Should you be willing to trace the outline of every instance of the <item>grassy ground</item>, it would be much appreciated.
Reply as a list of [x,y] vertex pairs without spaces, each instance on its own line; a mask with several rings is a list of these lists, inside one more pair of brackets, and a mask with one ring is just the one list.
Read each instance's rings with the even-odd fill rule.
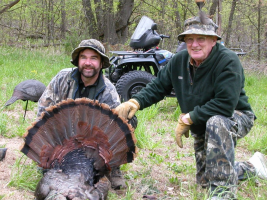
[[[174,98],[166,98],[166,99],[151,107],[137,113],[139,121],[138,127],[135,132],[138,142],[139,152],[138,156],[134,162],[122,166],[122,170],[128,184],[127,190],[117,191],[110,190],[109,195],[109,199],[113,200],[124,199],[131,199],[136,200],[145,198],[146,196],[150,198],[154,197],[158,199],[207,199],[207,195],[206,191],[195,184],[195,163],[192,136],[188,139],[184,139],[184,148],[180,149],[174,142],[174,131],[180,111]],[[47,85],[55,74],[63,68],[72,67],[69,61],[71,57],[61,53],[60,49],[31,50],[0,47],[0,86],[1,90],[0,97],[0,104],[1,108],[0,119],[0,147],[8,147],[8,153],[5,160],[0,163],[0,187],[3,188],[0,192],[0,199],[33,199],[33,192],[37,183],[42,176],[36,170],[36,165],[29,160],[18,151],[22,140],[22,136],[25,132],[27,127],[35,120],[37,103],[29,102],[25,123],[23,120],[24,111],[26,103],[20,100],[5,108],[4,104],[12,95],[14,87],[19,83],[27,79],[36,79]],[[247,160],[255,151],[259,151],[267,155],[267,149],[266,145],[267,141],[266,131],[267,121],[266,111],[267,105],[266,99],[267,95],[267,83],[266,72],[267,66],[263,62],[259,63],[245,58],[241,58],[246,72],[246,84],[245,89],[249,97],[249,100],[258,118],[252,130],[248,136],[238,142],[236,150],[236,160],[239,161]],[[253,178],[239,183],[238,199],[267,199],[266,181],[260,180]]]

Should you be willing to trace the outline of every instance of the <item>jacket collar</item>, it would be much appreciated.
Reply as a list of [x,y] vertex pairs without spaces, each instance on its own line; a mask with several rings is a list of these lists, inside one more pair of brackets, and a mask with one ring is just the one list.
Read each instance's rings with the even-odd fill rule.
[[[101,70],[99,74],[99,76],[95,83],[91,86],[95,86],[95,96],[92,98],[97,99],[100,93],[104,90],[106,86],[103,75],[102,70]],[[75,81],[74,86],[75,90],[74,88],[75,93],[74,96],[76,96],[76,92],[78,92],[79,82],[81,78],[80,77],[81,75],[78,69],[78,67],[76,68],[72,71],[70,75],[73,80]]]

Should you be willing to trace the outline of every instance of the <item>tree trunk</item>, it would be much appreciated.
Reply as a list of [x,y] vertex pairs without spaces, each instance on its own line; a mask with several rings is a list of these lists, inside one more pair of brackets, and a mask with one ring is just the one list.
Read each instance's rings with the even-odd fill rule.
[[127,39],[128,31],[129,20],[132,14],[134,4],[134,0],[120,0],[116,9],[114,9],[114,1],[112,0],[103,1],[99,0],[94,0],[94,4],[92,6],[92,1],[88,0],[83,0],[83,6],[85,11],[85,15],[87,19],[88,26],[89,32],[90,37],[101,40],[101,41],[106,42],[110,44],[125,43]]
[[12,2],[11,2],[4,6],[4,8],[0,10],[0,15],[12,7],[18,3],[19,3],[20,0],[16,0]]
[[118,7],[118,11],[116,15],[116,19],[115,26],[116,32],[120,43],[124,43],[127,41],[128,31],[129,20],[133,12],[134,0],[120,0]]
[[94,13],[92,9],[92,5],[90,0],[83,0],[82,2],[84,10],[85,16],[85,17],[87,20],[88,32],[90,36],[91,37],[97,39],[98,39],[98,29],[96,20],[94,16]]
[[259,0],[258,9],[258,30],[257,35],[258,39],[257,37],[258,41],[258,60],[261,60],[261,43],[260,45],[261,41],[261,34],[260,36],[261,30],[261,10],[262,2],[263,1]]
[[116,44],[118,42],[118,38],[116,34],[114,19],[113,1],[114,0],[106,0],[104,6],[105,13],[104,22],[104,33],[103,42],[107,42],[109,44]]
[[46,20],[47,24],[46,23],[47,29],[47,44],[50,44],[51,39],[52,41],[53,45],[54,43],[54,36],[55,38],[54,29],[54,12],[53,14],[54,8],[54,4],[53,0],[49,0],[47,6]]
[[232,2],[231,11],[229,17],[228,25],[226,33],[225,46],[227,46],[228,47],[231,34],[232,30],[232,24],[235,10],[236,6],[236,2],[239,0],[233,0]]
[[218,10],[217,17],[218,15],[217,22],[218,27],[217,34],[220,35],[221,35],[221,21],[222,21],[221,17],[222,3],[221,1],[223,0],[219,0],[218,3]]
[[209,16],[212,20],[213,19],[216,12],[216,9],[218,5],[219,1],[220,0],[213,0],[212,3],[211,8],[210,6]]
[[183,30],[183,24],[181,23],[181,19],[179,10],[178,9],[178,5],[176,1],[173,1],[174,7],[176,8],[175,13],[175,27],[178,31],[177,34],[181,33]]
[[101,32],[101,35],[104,29],[104,23],[105,19],[104,18],[105,11],[101,2],[101,0],[94,0],[95,8],[94,12],[97,14],[95,14],[96,18],[96,27],[98,32],[96,37],[99,38],[100,36],[99,37],[99,32]]
[[265,46],[264,50],[265,54],[265,58],[267,58],[267,48],[266,43],[267,45],[267,29],[266,27],[266,31],[264,35],[265,41]]
[[66,15],[65,4],[65,0],[61,0],[61,29],[60,27],[61,31],[61,39],[65,39],[66,27]]

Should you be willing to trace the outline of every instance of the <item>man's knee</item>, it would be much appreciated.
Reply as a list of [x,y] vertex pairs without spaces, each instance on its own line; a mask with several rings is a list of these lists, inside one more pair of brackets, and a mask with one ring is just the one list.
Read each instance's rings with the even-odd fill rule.
[[227,118],[223,116],[219,115],[214,115],[216,116],[212,116],[211,119],[210,117],[206,124],[207,128],[209,126],[219,126],[225,123],[225,122]]

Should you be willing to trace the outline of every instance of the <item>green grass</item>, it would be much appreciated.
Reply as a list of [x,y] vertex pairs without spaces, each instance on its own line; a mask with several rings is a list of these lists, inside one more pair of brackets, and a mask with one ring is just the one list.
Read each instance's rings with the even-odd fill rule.
[[[207,192],[195,184],[195,162],[192,136],[183,140],[184,145],[183,149],[178,148],[174,139],[174,130],[177,124],[178,117],[181,112],[175,98],[167,98],[153,106],[137,112],[138,124],[135,134],[138,141],[137,144],[139,151],[137,158],[133,163],[126,164],[121,167],[128,184],[128,188],[123,191],[118,191],[110,190],[108,198],[112,200],[137,200],[142,199],[143,195],[150,195],[155,196],[159,199],[170,199],[189,200],[194,199],[198,200],[207,199]],[[21,137],[25,132],[27,127],[35,120],[37,103],[29,102],[28,109],[25,122],[23,118],[26,102],[19,100],[7,107],[3,105],[12,95],[14,87],[19,83],[27,79],[36,79],[47,85],[60,69],[72,67],[70,61],[70,56],[63,53],[65,49],[41,49],[29,50],[21,48],[0,47],[0,65],[2,72],[0,75],[0,86],[1,90],[0,97],[0,137],[8,138]],[[267,154],[267,136],[266,132],[267,128],[267,100],[267,77],[262,73],[251,72],[247,69],[246,74],[246,82],[245,89],[257,118],[255,125],[247,136],[238,142],[237,148],[237,152],[241,154],[245,150],[251,154],[257,151]],[[19,156],[12,168],[11,180],[8,186],[16,188],[21,191],[34,191],[37,183],[41,176],[36,169],[36,164],[31,162],[23,155],[18,152]],[[238,199],[251,199],[260,200],[267,199],[266,182],[253,178],[239,183],[238,190]],[[4,195],[0,193],[0,199],[5,199]],[[248,60],[243,62],[247,65]]]
[[27,159],[28,160],[26,156],[23,156],[18,159],[17,159],[13,168],[11,176],[11,180],[8,185],[10,186],[17,187],[15,188],[31,191],[35,191],[36,186],[37,184],[40,180],[42,176],[41,175],[39,171],[37,171],[37,167],[36,163],[27,163]]
[[[25,80],[30,79],[35,79],[47,85],[55,74],[59,71],[64,68],[72,67],[72,65],[69,61],[70,57],[64,54],[60,53],[59,49],[45,49],[29,50],[21,48],[0,47],[0,65],[1,69],[0,80],[0,84],[2,92],[0,97],[0,101],[2,105],[12,96],[13,90],[17,84]],[[14,108],[14,105],[10,105],[10,107]]]
[[8,115],[4,113],[0,113],[0,135],[4,136],[6,137],[7,135],[6,134],[8,131],[7,125],[8,121]]

